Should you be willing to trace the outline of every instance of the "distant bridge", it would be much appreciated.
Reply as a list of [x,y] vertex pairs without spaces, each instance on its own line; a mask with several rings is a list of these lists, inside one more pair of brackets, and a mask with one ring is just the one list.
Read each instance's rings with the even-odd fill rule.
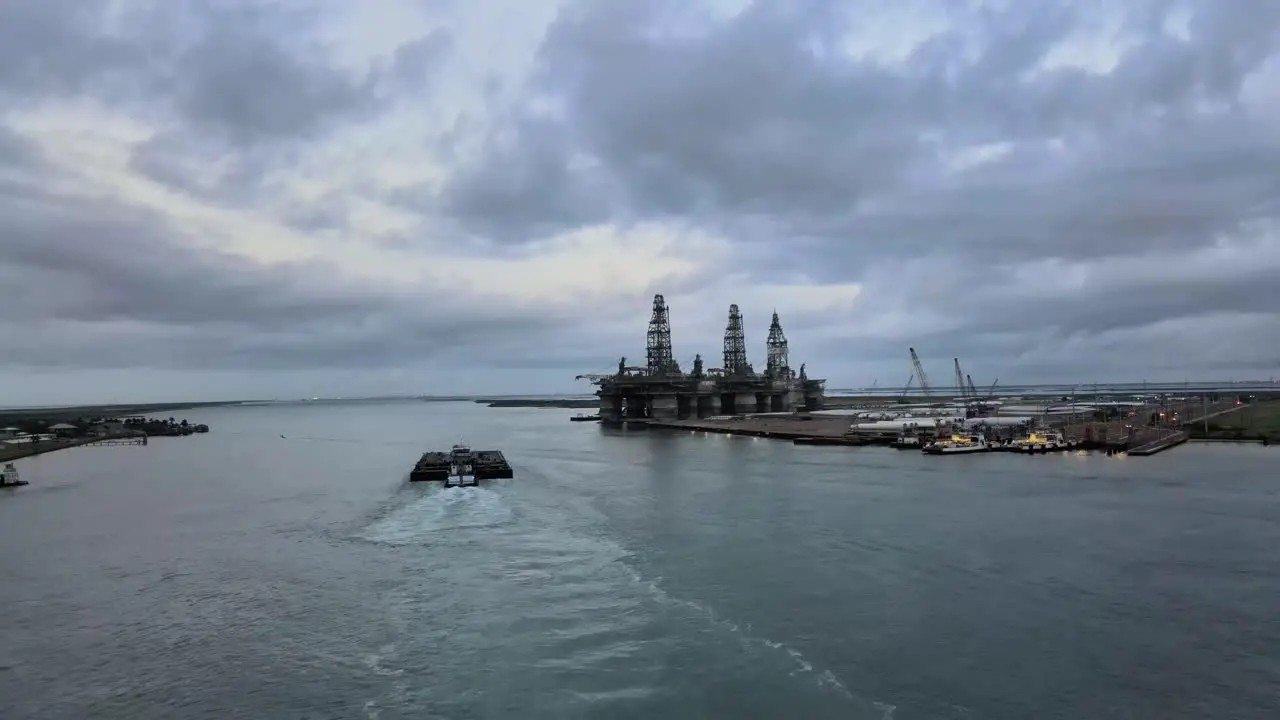
[[[997,395],[1041,395],[1048,396],[1105,394],[1109,395],[1124,394],[1213,393],[1238,393],[1255,392],[1280,393],[1280,383],[1273,380],[1261,381],[1245,381],[1155,382],[1050,384],[1022,385],[999,385]],[[919,394],[918,388],[900,387],[837,388],[826,390],[829,397],[845,395],[897,396]],[[959,387],[933,386],[934,394],[961,396],[968,390]]]

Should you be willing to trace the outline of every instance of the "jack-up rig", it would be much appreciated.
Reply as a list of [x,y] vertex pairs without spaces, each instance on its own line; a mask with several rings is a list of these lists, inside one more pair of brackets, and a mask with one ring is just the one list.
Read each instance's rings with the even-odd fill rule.
[[689,373],[681,371],[673,352],[668,308],[663,295],[654,295],[652,314],[647,330],[646,366],[628,366],[625,357],[620,359],[616,372],[585,374],[576,377],[591,381],[597,388],[601,422],[648,419],[670,420],[750,413],[783,412],[822,409],[825,401],[825,380],[808,378],[802,363],[798,373],[790,367],[788,343],[775,310],[768,335],[765,372],[757,374],[748,360],[742,316],[736,304],[730,305],[723,345],[722,368],[705,369],[701,355],[696,355]]

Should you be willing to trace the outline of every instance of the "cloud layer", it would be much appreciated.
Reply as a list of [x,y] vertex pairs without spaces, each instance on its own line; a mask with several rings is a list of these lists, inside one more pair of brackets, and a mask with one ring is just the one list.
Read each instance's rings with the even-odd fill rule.
[[326,0],[224,3],[84,0],[19,0],[0,4],[0,369],[5,403],[412,392],[554,392],[574,389],[573,376],[642,355],[650,296],[661,291],[671,304],[677,358],[718,357],[728,303],[740,303],[759,365],[769,311],[779,310],[796,358],[837,387],[900,384],[909,373],[905,348],[915,346],[936,375],[957,355],[975,377],[1014,382],[1271,378],[1280,366],[1280,132],[1280,3],[1196,0],[813,2],[534,0],[516,5],[398,0],[360,4]]

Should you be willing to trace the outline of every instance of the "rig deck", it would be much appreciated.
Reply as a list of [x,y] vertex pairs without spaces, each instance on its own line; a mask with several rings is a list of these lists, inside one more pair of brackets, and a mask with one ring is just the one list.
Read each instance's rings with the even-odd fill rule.
[[[450,452],[428,451],[423,454],[409,474],[409,481],[450,481],[451,457]],[[509,479],[514,477],[513,471],[502,452],[497,450],[472,450],[474,475],[475,480],[500,479]]]

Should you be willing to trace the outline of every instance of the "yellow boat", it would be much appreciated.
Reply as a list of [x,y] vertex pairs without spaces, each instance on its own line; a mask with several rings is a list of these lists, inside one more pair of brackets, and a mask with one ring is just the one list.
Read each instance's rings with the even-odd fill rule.
[[1028,435],[1012,442],[1012,450],[1016,452],[1029,453],[1048,452],[1068,449],[1069,445],[1061,431],[1032,431]]

